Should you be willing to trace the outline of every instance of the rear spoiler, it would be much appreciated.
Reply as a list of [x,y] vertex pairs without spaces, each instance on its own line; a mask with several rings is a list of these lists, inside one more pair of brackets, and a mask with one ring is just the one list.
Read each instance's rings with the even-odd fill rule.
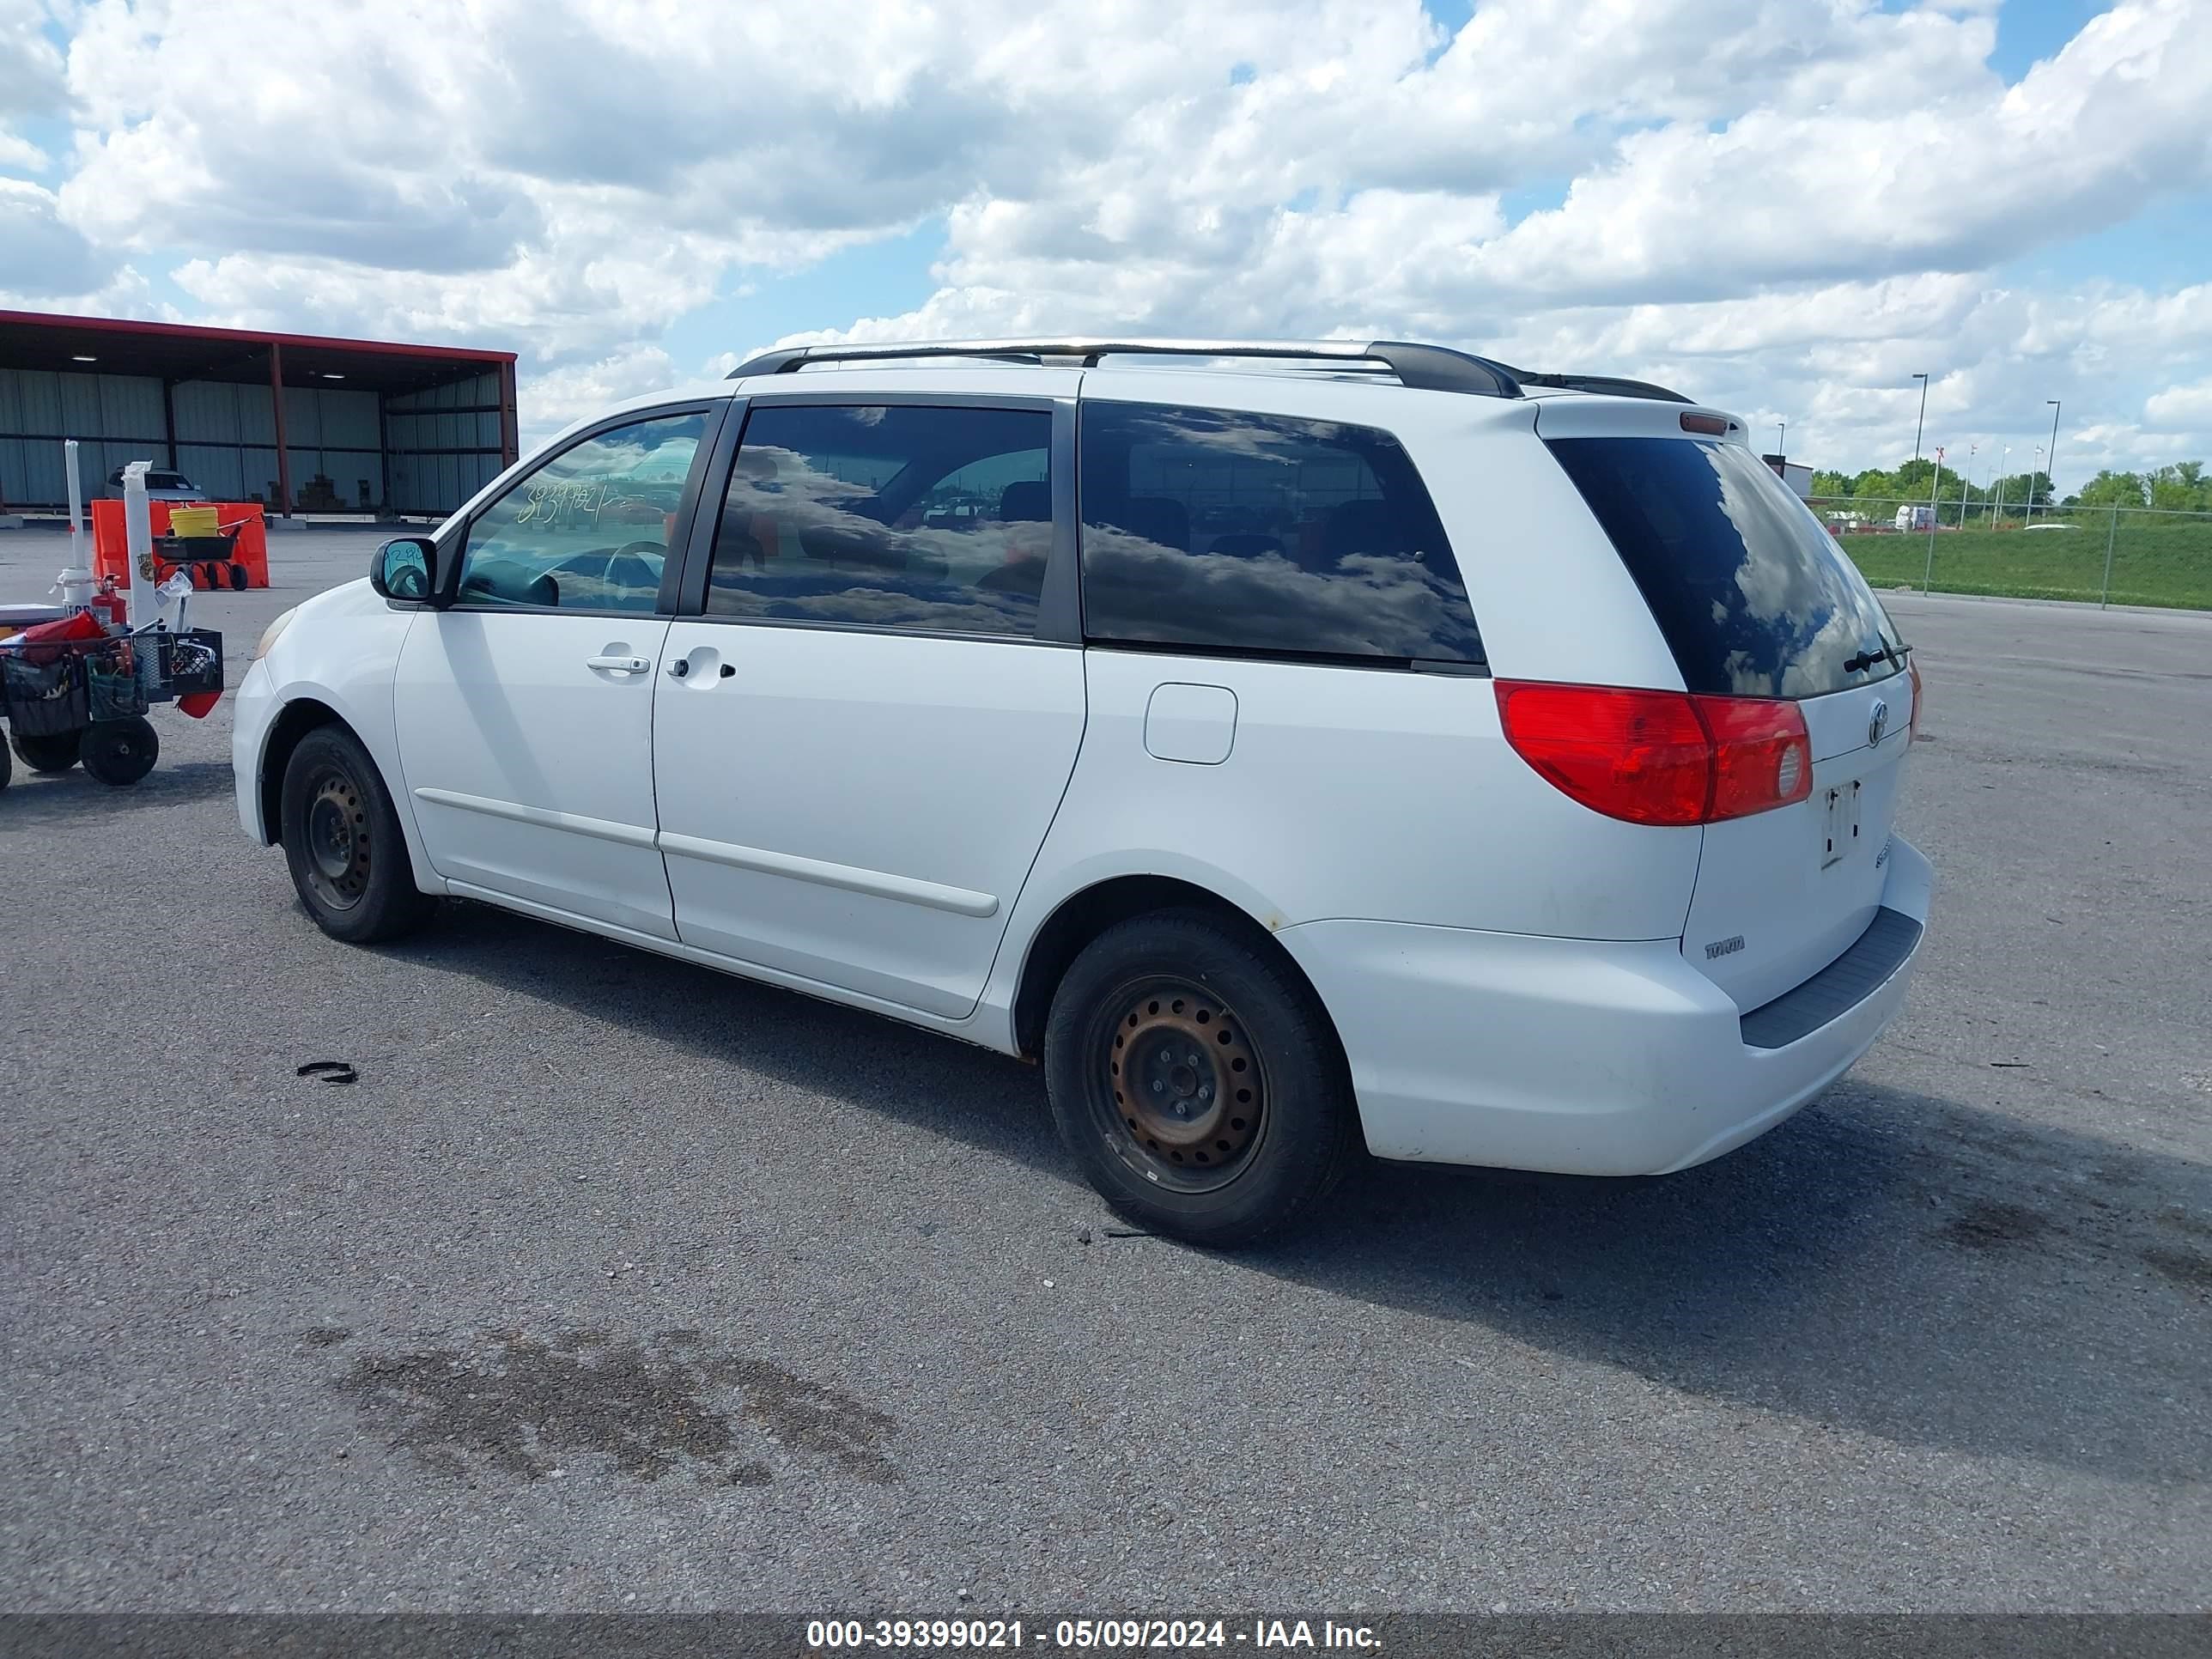
[[1506,372],[1522,386],[1536,386],[1598,394],[1652,399],[1692,404],[1695,400],[1678,392],[1652,383],[1617,377],[1528,371],[1507,367]]

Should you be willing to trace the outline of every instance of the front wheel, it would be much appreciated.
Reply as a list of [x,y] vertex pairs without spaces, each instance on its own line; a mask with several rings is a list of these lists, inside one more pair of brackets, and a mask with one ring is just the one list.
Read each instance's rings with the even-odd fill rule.
[[1151,1230],[1209,1246],[1244,1245],[1284,1227],[1307,1212],[1347,1167],[1356,1151],[1356,1112],[1342,1055],[1318,999],[1287,964],[1202,912],[1170,912],[1132,919],[1106,931],[1080,953],[1057,989],[1045,1035],[1044,1060],[1050,1103],[1063,1140],[1111,1206]]
[[303,736],[289,759],[281,788],[280,836],[301,902],[324,933],[346,942],[371,943],[398,938],[422,925],[434,902],[418,890],[397,812],[374,763],[357,738],[339,726],[324,726]]

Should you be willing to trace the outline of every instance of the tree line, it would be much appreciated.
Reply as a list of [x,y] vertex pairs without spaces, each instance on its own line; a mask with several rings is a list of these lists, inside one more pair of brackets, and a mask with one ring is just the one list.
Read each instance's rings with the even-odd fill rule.
[[[1851,476],[1832,471],[1815,471],[1811,489],[1815,498],[1855,499],[1887,504],[1929,501],[1932,489],[1941,507],[1994,510],[2001,503],[2006,514],[2052,507],[2052,481],[2041,471],[2010,474],[1980,485],[1971,483],[1949,466],[1924,458],[1906,462],[1894,470],[1867,469]],[[2176,511],[2212,512],[2212,477],[2203,462],[2191,459],[2144,472],[2102,470],[2078,491],[2063,496],[2058,507],[2148,507]]]

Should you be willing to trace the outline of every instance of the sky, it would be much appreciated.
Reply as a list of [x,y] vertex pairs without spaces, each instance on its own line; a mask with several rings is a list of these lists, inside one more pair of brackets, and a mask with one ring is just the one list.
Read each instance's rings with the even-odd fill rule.
[[1927,374],[1924,448],[1982,477],[2038,465],[2057,398],[2059,484],[2212,453],[2212,0],[976,0],[972,3],[650,0],[0,0],[0,305],[517,349],[525,435],[542,435],[616,398],[716,373],[769,344],[1043,331],[1428,339],[1526,367],[1651,378],[1747,416],[1765,448],[1844,472],[1909,459]]

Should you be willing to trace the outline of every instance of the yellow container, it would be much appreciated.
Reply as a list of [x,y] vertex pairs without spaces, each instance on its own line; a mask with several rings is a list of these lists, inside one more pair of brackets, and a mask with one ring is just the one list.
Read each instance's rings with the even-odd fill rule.
[[179,537],[211,537],[220,533],[219,518],[216,507],[210,506],[173,507],[169,513],[169,533]]

